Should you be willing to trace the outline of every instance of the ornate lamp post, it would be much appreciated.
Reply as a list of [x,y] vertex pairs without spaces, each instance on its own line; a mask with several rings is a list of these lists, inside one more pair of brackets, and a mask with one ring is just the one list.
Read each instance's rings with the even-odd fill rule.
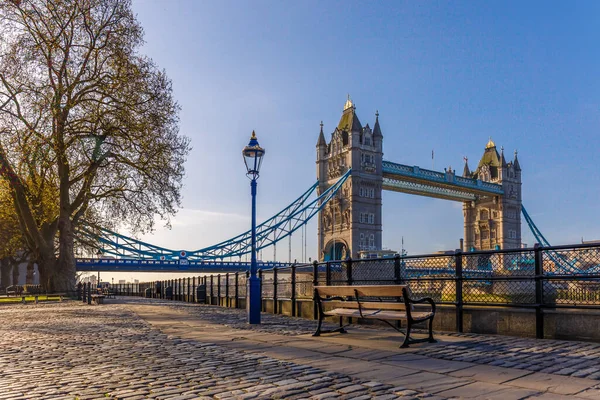
[[256,243],[256,193],[257,181],[262,160],[265,153],[264,149],[260,147],[254,131],[253,131],[248,145],[244,148],[242,152],[247,171],[247,175],[251,182],[252,209],[251,226],[251,260],[250,277],[247,284],[247,299],[246,299],[248,319],[248,323],[253,324],[260,324],[261,299],[260,286],[260,280],[257,276]]
[[[96,252],[97,258],[97,262],[99,263],[103,253],[101,249],[98,249],[97,254]],[[100,270],[98,270],[98,276],[97,287],[100,288]]]

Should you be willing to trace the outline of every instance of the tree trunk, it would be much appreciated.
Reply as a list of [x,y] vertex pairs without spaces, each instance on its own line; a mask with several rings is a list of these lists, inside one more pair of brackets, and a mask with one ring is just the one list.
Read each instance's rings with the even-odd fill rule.
[[11,285],[11,264],[9,259],[8,258],[4,258],[0,260],[0,287],[6,288],[7,287]]
[[[49,292],[53,292],[54,290],[52,286],[52,275],[55,268],[57,261],[55,257],[51,245],[45,245],[38,250],[37,258],[36,261],[38,265],[38,269],[40,276],[40,283],[45,290]],[[49,240],[46,243],[52,244],[52,240]]]
[[31,260],[29,260],[27,264],[26,279],[26,284],[34,284],[34,262]]
[[73,225],[68,215],[62,216],[59,222],[59,256],[58,261],[55,265],[54,272],[51,279],[52,281],[51,285],[55,291],[63,292],[66,291],[72,291],[75,289],[76,277],[76,262],[74,254],[74,240]]
[[12,277],[13,285],[18,285],[19,283],[19,263],[17,262],[11,262],[10,264],[12,267]]

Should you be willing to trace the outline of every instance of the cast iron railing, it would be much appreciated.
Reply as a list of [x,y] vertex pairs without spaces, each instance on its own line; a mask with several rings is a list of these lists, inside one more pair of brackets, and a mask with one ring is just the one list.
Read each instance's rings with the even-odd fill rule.
[[[372,259],[361,259],[293,265],[289,267],[257,271],[260,277],[264,311],[266,311],[265,300],[272,300],[272,313],[281,313],[280,301],[291,301],[291,315],[296,316],[298,301],[313,301],[314,285],[348,285],[407,284],[415,297],[432,297],[436,303],[456,307],[456,331],[463,332],[463,309],[468,306],[512,307],[534,309],[536,317],[536,337],[543,338],[544,309],[559,308],[581,308],[600,309],[600,245],[594,244],[575,245],[472,252],[464,253],[459,251],[443,254],[434,254]],[[117,295],[147,295],[146,288],[152,297],[192,302],[205,301],[210,304],[232,307],[242,307],[240,300],[245,299],[247,272],[238,272],[204,276],[196,278],[184,278],[136,284],[118,284],[113,286]],[[204,285],[205,299],[198,299],[197,287]],[[316,319],[316,306],[313,315]]]

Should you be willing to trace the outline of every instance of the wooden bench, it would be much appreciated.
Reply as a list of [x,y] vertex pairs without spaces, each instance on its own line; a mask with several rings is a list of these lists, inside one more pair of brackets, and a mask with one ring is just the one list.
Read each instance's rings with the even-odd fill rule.
[[113,290],[109,288],[105,288],[102,290],[102,294],[108,298],[108,299],[113,298],[113,299],[116,298]]
[[[319,316],[317,329],[313,336],[318,336],[322,333],[338,332],[347,333],[344,328],[349,325],[342,325],[342,318],[376,319],[384,322],[405,335],[404,343],[399,347],[403,348],[408,347],[410,343],[428,342],[432,343],[436,342],[433,337],[432,324],[435,313],[436,305],[430,297],[417,300],[411,299],[409,288],[404,285],[370,285],[368,286],[315,286],[315,298],[317,302]],[[424,339],[411,339],[410,335],[413,325],[425,321],[429,321],[429,337]],[[340,327],[333,330],[322,330],[322,325],[324,318],[329,316],[340,317]],[[427,311],[415,311],[413,304],[429,303],[431,309]],[[407,327],[405,332],[401,330],[388,321],[407,321]]]
[[102,294],[91,294],[90,296],[93,303],[96,304],[103,304],[104,299],[106,296]]
[[6,293],[9,297],[12,295],[16,297],[21,296],[23,292],[23,287],[19,285],[11,285],[13,286],[8,286],[6,289]]

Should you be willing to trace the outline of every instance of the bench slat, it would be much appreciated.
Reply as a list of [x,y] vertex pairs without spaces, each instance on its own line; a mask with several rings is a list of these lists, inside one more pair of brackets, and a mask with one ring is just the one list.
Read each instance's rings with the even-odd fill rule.
[[329,296],[355,296],[354,287],[350,286],[317,286],[315,287],[320,297]]
[[402,297],[402,289],[407,287],[404,285],[378,285],[376,286],[354,286],[354,288],[358,290],[359,296],[368,297]]
[[[325,315],[332,316],[355,317],[360,318],[361,316],[360,312],[359,310],[351,309],[339,308],[341,309],[336,309],[328,311],[325,311]],[[377,310],[370,310],[364,311],[363,309],[363,316],[371,315],[372,314],[377,312]]]
[[404,285],[377,285],[373,286],[365,285],[359,285],[355,286],[316,286],[315,288],[321,297],[326,296],[354,296],[357,290],[360,296],[367,297],[398,297],[402,296],[402,289],[407,287]]
[[[367,309],[390,310],[406,310],[405,304],[400,302],[396,303],[388,302],[361,302],[360,304],[363,310]],[[357,309],[360,307],[356,301],[344,301],[334,300],[332,301],[324,301],[323,304],[328,305],[335,308],[335,307]]]

